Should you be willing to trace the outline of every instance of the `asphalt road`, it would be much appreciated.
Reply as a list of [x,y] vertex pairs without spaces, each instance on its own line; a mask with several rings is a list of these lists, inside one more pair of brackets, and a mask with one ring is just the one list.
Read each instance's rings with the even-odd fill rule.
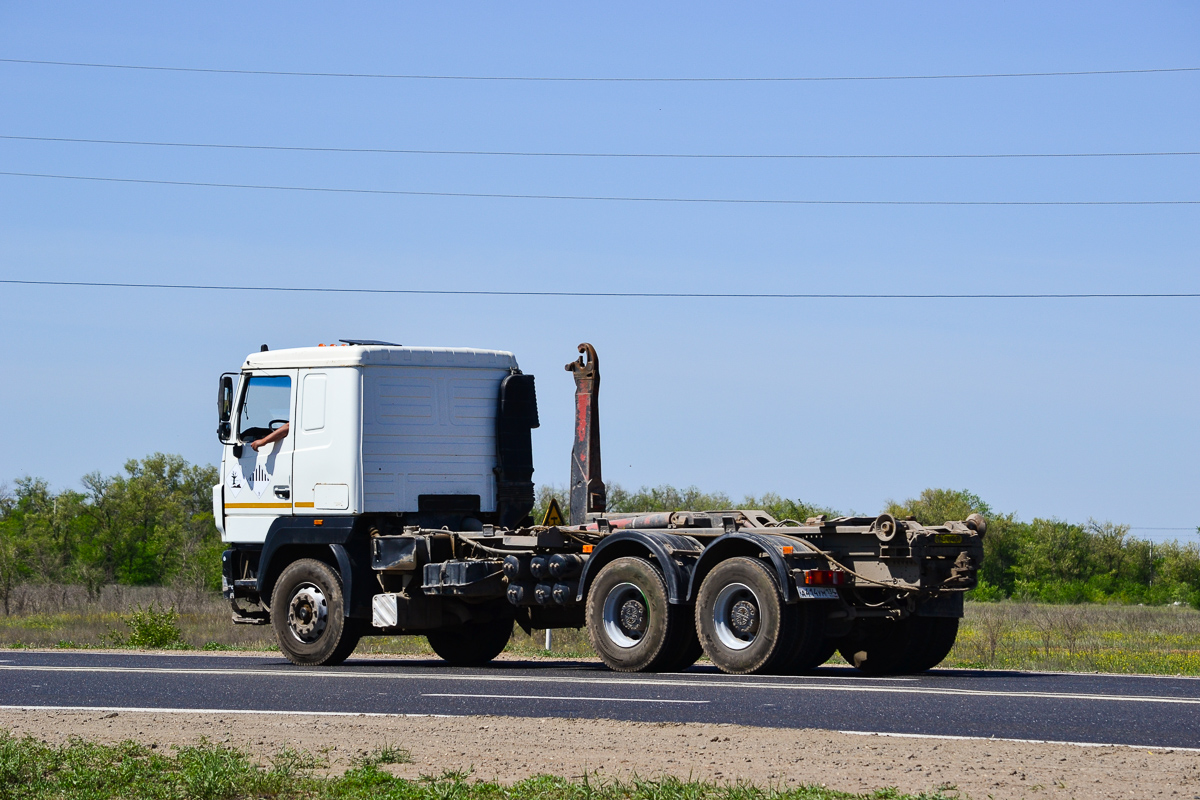
[[1186,678],[950,670],[938,670],[922,676],[883,679],[860,677],[848,668],[823,668],[813,675],[793,677],[731,676],[698,666],[684,673],[655,675],[611,673],[597,663],[510,661],[479,669],[454,669],[435,661],[353,659],[336,668],[300,669],[275,656],[106,654],[83,651],[43,652],[0,652],[0,708],[65,707],[245,711],[604,718],[636,721],[711,722],[916,735],[984,737],[1168,747],[1200,748],[1200,679]]

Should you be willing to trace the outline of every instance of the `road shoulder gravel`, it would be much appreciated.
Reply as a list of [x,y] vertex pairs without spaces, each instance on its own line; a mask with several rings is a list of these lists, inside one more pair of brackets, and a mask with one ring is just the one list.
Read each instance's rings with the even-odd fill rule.
[[808,729],[777,729],[716,724],[642,723],[601,720],[539,719],[487,716],[433,717],[133,711],[42,711],[0,710],[0,727],[56,744],[73,737],[109,743],[128,740],[165,747],[210,741],[240,748],[265,759],[286,746],[325,755],[330,771],[341,772],[358,756],[386,745],[408,749],[413,763],[387,767],[397,775],[413,778],[456,770],[470,771],[474,777],[508,783],[536,774],[609,777],[662,776],[783,786],[818,784],[852,793],[892,786],[910,794],[953,786],[970,798],[1191,798],[1200,796],[1200,753],[1176,750],[979,740],[869,736]]

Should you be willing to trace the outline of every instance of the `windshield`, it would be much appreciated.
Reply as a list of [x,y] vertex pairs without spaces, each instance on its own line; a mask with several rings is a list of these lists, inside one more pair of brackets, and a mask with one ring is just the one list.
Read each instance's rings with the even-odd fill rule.
[[239,417],[239,434],[243,441],[260,438],[290,419],[291,378],[287,376],[252,376],[249,380]]

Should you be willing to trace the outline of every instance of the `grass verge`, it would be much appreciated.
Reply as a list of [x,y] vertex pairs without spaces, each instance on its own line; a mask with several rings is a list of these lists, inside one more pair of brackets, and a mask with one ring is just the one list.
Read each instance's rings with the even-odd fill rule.
[[935,800],[957,797],[957,793],[908,795],[889,789],[866,794],[848,794],[813,785],[785,790],[744,784],[720,784],[668,778],[624,781],[538,776],[509,786],[472,779],[467,773],[449,773],[412,780],[395,777],[382,766],[409,761],[407,751],[387,747],[363,757],[342,775],[324,775],[319,772],[324,763],[319,756],[291,750],[281,751],[266,763],[259,763],[240,750],[209,744],[164,751],[130,742],[108,746],[76,739],[64,745],[47,744],[32,737],[17,738],[6,731],[0,732],[0,799],[103,800],[134,797],[161,800],[236,800],[242,798],[328,798],[332,800],[427,800],[675,800]]

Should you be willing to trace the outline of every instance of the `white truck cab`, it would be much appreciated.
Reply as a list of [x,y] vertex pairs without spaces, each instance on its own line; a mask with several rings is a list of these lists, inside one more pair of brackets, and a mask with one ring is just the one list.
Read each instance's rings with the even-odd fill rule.
[[[504,380],[521,372],[511,352],[454,348],[407,347],[382,343],[355,343],[265,351],[247,356],[239,374],[222,375],[220,390],[221,483],[213,491],[214,517],[226,543],[262,543],[280,518],[304,515],[324,517],[381,513],[398,514],[451,508],[484,521],[496,516],[498,499],[497,402]],[[288,432],[281,440],[253,449],[250,444],[287,424]]]

